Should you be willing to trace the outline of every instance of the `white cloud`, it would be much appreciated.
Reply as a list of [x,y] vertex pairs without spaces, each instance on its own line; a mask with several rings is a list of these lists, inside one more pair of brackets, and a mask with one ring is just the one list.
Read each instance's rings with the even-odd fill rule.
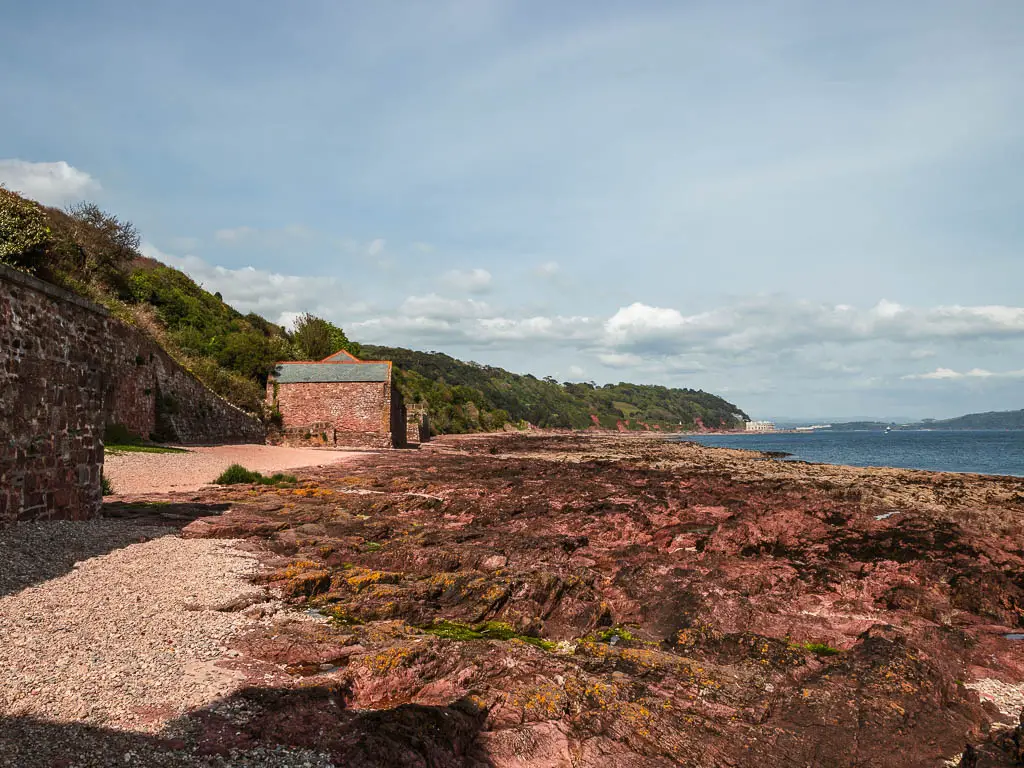
[[1024,370],[994,372],[979,368],[974,368],[964,372],[959,372],[953,369],[940,367],[933,371],[921,374],[913,374],[902,376],[906,380],[951,380],[974,379],[1005,379],[1024,378]]
[[[289,326],[300,312],[309,311],[340,323],[354,340],[424,349],[439,349],[468,359],[479,349],[489,349],[487,361],[520,368],[501,356],[527,350],[538,374],[563,369],[578,379],[586,369],[594,379],[613,378],[728,392],[742,408],[744,398],[775,397],[796,390],[808,397],[867,397],[869,392],[903,392],[941,382],[972,382],[994,392],[1024,379],[1024,371],[1002,371],[999,360],[1024,353],[1024,308],[998,305],[916,307],[885,300],[868,307],[789,300],[778,296],[760,296],[693,313],[634,301],[597,318],[530,311],[526,305],[501,306],[478,299],[429,293],[409,296],[385,309],[347,300],[344,284],[330,277],[288,275],[250,268],[230,269],[214,266],[195,256],[174,257],[146,245],[143,252],[182,269],[243,312],[254,311]],[[907,373],[907,362],[932,357],[942,358],[944,365],[925,373]]]
[[477,338],[489,341],[512,341],[531,342],[546,341],[561,345],[579,346],[581,342],[586,345],[592,340],[594,324],[589,318],[575,316],[571,317],[557,316],[551,317],[535,316],[524,318],[493,317],[481,319],[476,322],[473,332]]
[[401,304],[398,310],[400,314],[408,317],[413,316],[421,316],[431,318],[458,319],[484,316],[490,313],[490,307],[484,302],[471,299],[452,299],[439,296],[435,294],[430,294],[425,296],[410,296]]
[[488,291],[492,286],[492,276],[490,272],[481,268],[476,268],[469,270],[451,270],[442,275],[441,282],[450,288],[471,293],[482,293]]
[[638,367],[644,363],[644,358],[634,354],[629,353],[600,352],[597,356],[598,360],[603,364],[612,368],[625,368]]
[[1003,306],[943,306],[928,308],[910,308],[885,300],[868,309],[774,298],[758,299],[688,316],[675,309],[654,307],[637,302],[619,310],[605,323],[605,343],[614,348],[641,350],[669,354],[696,349],[751,353],[764,350],[795,349],[826,342],[845,343],[893,342],[900,343],[1024,339],[1024,308]]
[[344,287],[334,277],[287,275],[248,267],[232,269],[212,265],[193,254],[180,257],[162,252],[150,243],[143,243],[141,251],[144,255],[184,271],[208,291],[221,293],[225,301],[243,313],[254,312],[282,324],[291,323],[298,314],[308,312],[336,321],[362,314],[369,310],[369,305],[360,301],[346,301]]
[[548,261],[537,266],[534,271],[537,276],[550,279],[561,273],[561,268],[558,262],[552,261]]
[[100,184],[87,173],[75,168],[64,161],[54,162],[31,162],[15,159],[0,159],[0,183],[13,190],[47,205],[59,206],[67,203],[85,199],[101,189]]
[[241,241],[255,234],[257,230],[247,226],[241,226],[241,227],[221,229],[214,232],[214,238],[218,241],[228,243],[233,243]]
[[297,240],[309,241],[317,237],[317,233],[302,225],[294,224],[277,228],[256,228],[245,225],[237,227],[220,229],[214,232],[214,239],[221,243],[229,245],[245,243],[254,243],[268,247],[277,248],[290,244]]

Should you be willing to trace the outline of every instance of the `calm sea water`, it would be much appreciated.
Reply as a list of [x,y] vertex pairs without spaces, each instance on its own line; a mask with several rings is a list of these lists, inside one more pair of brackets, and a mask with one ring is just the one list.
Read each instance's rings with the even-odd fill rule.
[[889,433],[868,431],[758,434],[697,435],[681,438],[706,445],[764,451],[780,451],[792,454],[790,458],[814,462],[858,466],[880,466],[945,471],[1024,476],[1024,431],[990,431],[935,430],[931,431],[894,431]]

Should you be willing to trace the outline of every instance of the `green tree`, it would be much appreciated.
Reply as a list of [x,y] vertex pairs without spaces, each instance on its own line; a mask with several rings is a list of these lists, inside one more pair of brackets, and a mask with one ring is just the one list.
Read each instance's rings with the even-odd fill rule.
[[306,312],[296,320],[292,338],[298,358],[309,360],[320,360],[342,350],[358,356],[360,352],[359,345],[350,342],[342,329],[326,320]]

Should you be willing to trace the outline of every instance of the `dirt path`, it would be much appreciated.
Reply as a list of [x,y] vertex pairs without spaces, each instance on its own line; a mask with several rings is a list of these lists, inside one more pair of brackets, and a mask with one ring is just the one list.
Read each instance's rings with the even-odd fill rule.
[[260,445],[225,445],[187,448],[187,453],[152,453],[130,452],[109,455],[105,457],[104,474],[116,494],[141,494],[196,490],[213,482],[226,468],[235,463],[265,474],[299,468],[325,466],[353,461],[368,454],[356,451],[340,451]]

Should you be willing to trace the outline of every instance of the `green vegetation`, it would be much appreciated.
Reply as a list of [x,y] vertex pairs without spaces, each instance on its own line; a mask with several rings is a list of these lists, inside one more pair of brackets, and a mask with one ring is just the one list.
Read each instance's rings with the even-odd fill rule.
[[349,341],[342,329],[321,318],[305,313],[296,320],[292,340],[298,358],[313,361],[319,361],[342,349],[358,357],[362,354],[360,346]]
[[114,455],[127,452],[160,453],[188,453],[185,449],[162,446],[143,439],[130,431],[122,424],[107,424],[104,431],[104,453]]
[[962,416],[943,420],[927,419],[917,422],[902,424],[878,422],[854,422],[836,423],[831,426],[832,431],[843,431],[862,430],[873,431],[886,429],[899,430],[941,429],[956,430],[1024,430],[1024,409],[1012,411],[997,411],[969,414]]
[[832,646],[826,643],[818,642],[806,642],[797,646],[820,656],[832,656],[842,653],[841,649]]
[[110,483],[108,479],[101,473],[101,490],[103,496],[112,495],[114,492]]
[[365,543],[364,547],[364,551],[369,552],[376,552],[382,550],[382,545],[377,542],[371,541]]
[[969,414],[956,418],[941,420],[927,419],[913,426],[917,428],[951,429],[1024,429],[1024,409],[1013,411],[989,412]]
[[106,445],[105,443],[104,450],[105,454],[116,455],[121,453],[134,452],[163,454],[170,453],[188,453],[188,450],[160,445],[134,444],[118,444]]
[[256,471],[249,470],[237,463],[227,468],[214,482],[221,485],[240,484],[259,484],[268,485],[293,484],[297,482],[296,476],[279,473],[267,477]]
[[[434,434],[500,430],[508,425],[582,429],[597,424],[606,428],[680,430],[697,426],[734,427],[746,416],[729,402],[702,391],[630,384],[563,383],[458,360],[443,354],[354,344],[337,325],[308,314],[300,316],[292,333],[254,313],[243,315],[178,270],[140,255],[140,237],[133,225],[86,203],[64,210],[42,206],[0,186],[0,262],[36,275],[104,305],[114,316],[149,333],[178,362],[219,395],[235,405],[280,427],[281,415],[265,407],[266,384],[277,360],[318,360],[343,349],[365,359],[394,360],[395,385],[410,405],[426,403]],[[109,445],[126,446],[135,441],[108,440]],[[161,402],[158,407],[174,409],[178,404]]]
[[490,621],[474,625],[470,625],[459,622],[443,620],[436,620],[431,625],[420,628],[423,632],[450,639],[464,641],[485,639],[490,640],[509,640],[516,639],[547,651],[553,650],[556,646],[554,642],[516,632],[512,626],[504,622]]
[[617,642],[620,640],[629,642],[636,639],[629,630],[620,626],[600,630],[594,633],[594,638],[600,641],[609,643],[613,641]]
[[702,391],[623,383],[600,386],[590,383],[559,383],[552,378],[538,379],[531,375],[518,375],[496,367],[464,362],[437,352],[427,353],[398,348],[363,345],[364,354],[375,359],[391,359],[396,365],[395,382],[407,403],[426,403],[434,433],[459,433],[499,429],[506,423],[528,422],[541,427],[581,429],[593,425],[595,415],[601,427],[615,428],[619,422],[631,429],[659,428],[663,430],[693,429],[700,422],[709,427],[735,427],[747,416],[732,404],[714,395]]

